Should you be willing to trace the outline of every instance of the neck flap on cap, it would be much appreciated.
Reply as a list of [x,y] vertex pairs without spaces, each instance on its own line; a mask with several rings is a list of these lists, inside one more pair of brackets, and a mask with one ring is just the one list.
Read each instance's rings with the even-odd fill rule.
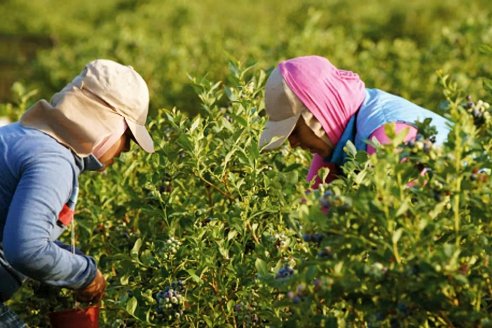
[[69,83],[60,93],[55,94],[51,104],[45,100],[41,100],[35,103],[20,119],[20,123],[25,126],[37,129],[51,136],[62,144],[73,150],[75,154],[81,157],[85,157],[93,153],[102,142],[109,139],[114,140],[120,137],[125,131],[125,121],[123,117],[101,102]]
[[329,139],[333,144],[337,143],[350,119],[360,106],[365,98],[365,86],[357,74],[350,71],[340,70],[330,63],[326,58],[317,56],[304,56],[295,58],[281,62],[278,67],[283,78],[291,90],[302,102],[321,124]]

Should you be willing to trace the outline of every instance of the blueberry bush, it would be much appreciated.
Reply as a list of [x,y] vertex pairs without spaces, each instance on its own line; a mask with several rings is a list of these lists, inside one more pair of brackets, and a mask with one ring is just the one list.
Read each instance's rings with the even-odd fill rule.
[[[100,56],[132,64],[148,80],[152,95],[150,126],[157,153],[148,156],[135,146],[103,174],[87,173],[81,176],[81,190],[73,232],[76,246],[97,260],[109,286],[101,307],[101,327],[468,327],[491,327],[491,222],[490,201],[492,72],[489,65],[492,52],[491,12],[487,1],[412,1],[375,1],[369,5],[360,1],[265,1],[253,6],[247,1],[228,2],[216,0],[186,3],[151,0],[115,0],[74,5],[68,2],[11,0],[0,4],[1,9],[14,13],[0,22],[0,35],[26,35],[51,40],[19,61],[25,76],[12,86],[8,101],[0,105],[0,115],[15,120],[32,102],[61,88],[87,61]],[[275,152],[261,152],[257,144],[265,120],[262,90],[269,71],[279,59],[310,53],[328,56],[337,66],[358,71],[368,87],[378,87],[404,96],[449,118],[455,124],[444,146],[434,146],[432,122],[420,122],[417,141],[402,145],[402,135],[394,135],[392,145],[374,145],[379,151],[371,157],[347,144],[348,159],[338,180],[312,191],[305,178],[311,155],[285,146]],[[70,292],[28,282],[8,305],[33,327],[47,327],[47,312],[76,305]],[[62,238],[70,245],[72,234],[68,231]]]

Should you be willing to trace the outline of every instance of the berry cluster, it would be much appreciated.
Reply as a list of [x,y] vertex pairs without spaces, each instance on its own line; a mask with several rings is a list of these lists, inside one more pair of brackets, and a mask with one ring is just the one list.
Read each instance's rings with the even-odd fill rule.
[[332,250],[331,247],[327,246],[326,246],[318,252],[318,257],[320,257],[322,259],[329,260],[327,259],[332,259],[334,255]]
[[303,235],[303,240],[306,242],[311,242],[318,243],[318,244],[324,239],[324,235],[320,233],[315,233],[309,234],[307,233]]
[[430,181],[431,185],[430,186],[432,190],[433,198],[435,201],[440,202],[445,201],[445,200],[449,201],[449,197],[451,194],[449,190],[445,186],[445,185],[438,180],[434,179]]
[[184,285],[182,281],[172,282],[171,286],[166,286],[165,289],[158,292],[154,296],[157,302],[156,312],[158,316],[165,320],[171,321],[180,318],[183,314],[183,308],[185,299],[183,295],[184,291]]
[[282,279],[290,277],[294,274],[294,270],[288,265],[286,264],[278,271],[275,277],[277,279]]
[[320,204],[322,209],[328,210],[330,207],[332,203],[332,199],[333,195],[332,191],[328,190],[324,192],[324,193],[320,198]]
[[323,286],[330,282],[328,282],[317,278],[313,280],[312,286],[313,287],[308,289],[305,284],[298,284],[294,291],[290,291],[287,293],[287,297],[295,304],[299,303],[311,293],[315,293],[320,292],[323,288]]
[[159,191],[161,194],[164,193],[171,193],[173,189],[172,186],[172,182],[173,178],[169,173],[165,172],[166,173],[163,173],[162,181],[163,181],[161,185],[159,187]]
[[290,240],[288,236],[286,234],[282,233],[277,233],[274,235],[276,247],[280,250],[284,250],[282,251],[288,250],[290,242]]
[[238,303],[234,306],[234,310],[238,321],[242,323],[242,327],[264,327],[266,322],[265,320],[261,320],[257,312],[258,306],[257,302],[253,302],[249,304],[242,303]]
[[321,208],[325,213],[333,207],[342,213],[346,212],[351,208],[352,204],[352,200],[347,197],[336,195],[330,190],[326,190],[319,200]]
[[296,290],[294,291],[289,291],[287,294],[288,298],[295,304],[296,304],[300,303],[302,299],[306,294],[306,289],[305,285],[301,284],[299,284],[296,288]]
[[165,260],[173,258],[178,251],[181,244],[181,242],[173,237],[170,237],[170,238],[166,240],[162,249],[162,256]]
[[486,121],[490,119],[490,115],[489,110],[490,106],[488,103],[481,101],[483,100],[478,100],[477,102],[473,102],[471,96],[466,96],[467,102],[462,106],[473,116],[474,122],[474,124],[478,127],[482,126]]
[[408,141],[406,144],[410,147],[420,151],[422,149],[424,153],[428,154],[433,148],[433,144],[434,144],[436,140],[436,136],[432,135],[428,138],[424,138],[424,137],[421,133],[417,134],[415,140]]

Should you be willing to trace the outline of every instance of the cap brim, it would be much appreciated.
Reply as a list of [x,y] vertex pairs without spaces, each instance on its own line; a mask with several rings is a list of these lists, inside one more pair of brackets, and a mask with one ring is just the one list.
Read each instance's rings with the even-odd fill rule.
[[152,139],[149,133],[145,127],[129,120],[125,119],[125,120],[133,135],[135,139],[137,144],[145,151],[149,153],[154,153],[154,147]]
[[260,138],[260,147],[264,150],[272,150],[277,148],[281,146],[283,142],[287,139],[294,129],[301,114],[301,113],[284,120],[278,121],[268,121],[266,124],[262,134]]

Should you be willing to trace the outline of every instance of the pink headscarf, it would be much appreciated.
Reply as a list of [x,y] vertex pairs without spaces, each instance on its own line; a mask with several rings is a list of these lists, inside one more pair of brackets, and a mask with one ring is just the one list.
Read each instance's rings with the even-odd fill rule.
[[358,109],[362,103],[365,97],[365,86],[357,74],[350,71],[340,70],[331,64],[326,58],[318,56],[306,56],[290,59],[282,62],[278,65],[281,75],[289,87],[321,124],[331,142],[335,145],[339,140],[349,120]]

